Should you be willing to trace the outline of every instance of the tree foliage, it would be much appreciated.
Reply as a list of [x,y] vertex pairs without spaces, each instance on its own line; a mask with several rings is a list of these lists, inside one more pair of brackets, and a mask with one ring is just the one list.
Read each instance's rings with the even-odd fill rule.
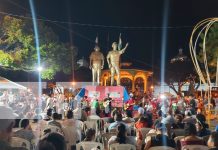
[[[192,78],[192,76],[194,77],[196,73],[194,71],[193,66],[190,60],[185,60],[187,61],[177,61],[173,63],[168,63],[166,71],[166,74],[165,81],[168,85],[176,94],[181,95],[182,91],[182,87],[186,84],[184,83],[190,83],[190,84],[194,82],[194,84],[191,84],[195,87],[194,88],[195,91],[198,87],[199,86],[195,86],[195,78]],[[189,88],[188,94],[194,92],[190,92],[193,90],[193,88]]]
[[[218,23],[214,23],[212,27],[210,28],[206,38],[206,51],[208,64],[210,75],[210,76],[213,80],[215,77],[216,68],[218,56]],[[201,34],[201,38],[202,42],[199,44],[201,49],[199,55],[198,54],[198,59],[203,65],[204,59],[203,50],[203,44],[204,34]],[[204,70],[203,66],[202,65],[202,70]],[[205,74],[205,71],[204,72]]]
[[[37,51],[35,45],[35,38],[34,34],[32,21],[30,20],[21,19],[9,16],[5,16],[2,21],[0,25],[0,61],[1,67],[8,67],[15,70],[34,71],[36,70],[37,62]],[[70,73],[71,70],[72,58],[77,53],[71,52],[75,49],[71,49],[59,40],[58,36],[54,33],[52,29],[41,22],[38,22],[38,26],[39,40],[40,45],[39,47],[41,55],[41,63],[44,69],[42,72],[42,79],[52,79],[57,72],[62,71],[65,73]]]

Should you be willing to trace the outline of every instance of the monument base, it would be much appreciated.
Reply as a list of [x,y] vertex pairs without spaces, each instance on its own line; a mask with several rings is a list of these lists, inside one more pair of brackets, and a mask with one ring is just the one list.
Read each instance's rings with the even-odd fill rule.
[[85,88],[84,96],[87,96],[88,100],[92,100],[93,98],[97,98],[99,102],[101,104],[108,95],[112,98],[112,107],[123,107],[124,102],[128,101],[129,100],[129,96],[127,90],[122,86],[87,86],[80,90],[84,90]]

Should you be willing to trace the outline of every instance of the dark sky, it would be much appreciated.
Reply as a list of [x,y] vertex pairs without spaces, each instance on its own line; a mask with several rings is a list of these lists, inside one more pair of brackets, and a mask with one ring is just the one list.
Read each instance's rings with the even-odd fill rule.
[[[79,49],[79,57],[85,56],[87,59],[94,46],[96,34],[99,34],[99,40],[102,51],[106,55],[109,47],[113,41],[118,41],[119,33],[122,33],[123,42],[126,43],[128,41],[130,45],[126,52],[122,57],[122,60],[128,60],[142,64],[149,67],[153,64],[158,67],[160,63],[161,45],[161,33],[167,28],[162,28],[164,3],[168,0],[35,0],[35,7],[37,12],[38,18],[67,22],[74,22],[82,24],[86,24],[110,26],[119,26],[122,28],[109,27],[97,27],[84,25],[72,24],[71,25],[58,22],[56,23],[46,22],[59,36],[62,41],[66,42],[70,42],[70,36],[72,36],[73,42]],[[186,55],[189,55],[189,51],[188,47],[190,35],[194,25],[198,22],[205,18],[218,16],[218,0],[169,0],[169,7],[168,26],[167,30],[168,36],[166,40],[167,42],[167,61],[178,53],[178,48],[183,48]],[[21,15],[24,14],[29,13],[30,8],[29,7],[28,0],[1,0],[0,11]],[[147,27],[145,28],[123,28],[124,27]],[[108,40],[108,34],[109,36],[109,43]]]

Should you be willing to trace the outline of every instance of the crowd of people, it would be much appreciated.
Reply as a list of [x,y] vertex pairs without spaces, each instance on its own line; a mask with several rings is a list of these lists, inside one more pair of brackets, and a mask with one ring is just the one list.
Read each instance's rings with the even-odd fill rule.
[[[117,143],[122,144],[129,144],[140,150],[142,149],[147,150],[152,147],[159,146],[167,146],[176,149],[191,149],[186,147],[192,145],[204,147],[212,150],[218,149],[218,126],[214,129],[209,128],[205,116],[208,104],[206,100],[192,96],[183,97],[178,95],[177,97],[169,97],[161,95],[155,99],[151,93],[145,94],[141,98],[137,97],[133,94],[130,94],[130,99],[124,103],[124,108],[112,107],[113,100],[109,95],[103,100],[103,106],[100,106],[100,102],[97,98],[93,98],[90,102],[86,97],[79,101],[76,99],[67,99],[62,95],[43,95],[40,102],[33,98],[32,100],[25,98],[19,100],[19,104],[15,101],[11,101],[5,100],[5,95],[1,97],[3,99],[0,108],[0,142],[1,150],[19,149],[54,150],[72,150],[82,143],[81,149],[85,150],[93,148],[96,149],[109,149],[112,145]],[[93,147],[90,146],[86,147],[85,144],[90,142],[94,142],[97,146]],[[216,97],[214,100],[214,108],[218,107],[218,101]]]

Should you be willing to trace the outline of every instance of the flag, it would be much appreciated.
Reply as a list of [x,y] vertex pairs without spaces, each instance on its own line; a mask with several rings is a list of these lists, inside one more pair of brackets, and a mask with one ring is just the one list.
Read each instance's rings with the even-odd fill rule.
[[98,35],[96,36],[95,45],[98,46],[99,40],[98,39]]
[[118,50],[121,50],[122,48],[122,43],[121,34],[120,32],[118,45]]
[[126,89],[124,87],[123,90],[123,101],[126,102],[130,99],[130,97]]
[[80,103],[85,94],[85,88],[82,88],[79,92],[75,97],[75,100],[79,103]]

